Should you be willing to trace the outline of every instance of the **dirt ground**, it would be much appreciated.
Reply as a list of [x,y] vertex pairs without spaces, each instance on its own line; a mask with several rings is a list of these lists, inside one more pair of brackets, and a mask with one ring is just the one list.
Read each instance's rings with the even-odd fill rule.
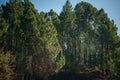
[[115,79],[111,79],[108,75],[103,75],[103,73],[101,71],[93,70],[92,69],[84,72],[78,73],[66,72],[62,71],[55,75],[50,76],[49,79],[50,80],[113,80]]

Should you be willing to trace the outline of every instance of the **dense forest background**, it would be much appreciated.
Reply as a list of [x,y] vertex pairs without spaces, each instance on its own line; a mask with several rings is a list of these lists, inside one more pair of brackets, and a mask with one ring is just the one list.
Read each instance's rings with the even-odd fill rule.
[[[63,9],[59,16],[52,8],[48,13],[42,12],[38,13],[33,4],[28,0],[9,0],[5,5],[1,5],[0,10],[0,80],[55,80],[60,80],[60,78],[59,76],[55,79],[54,78],[61,74],[63,77],[62,73],[68,73],[69,75],[63,78],[61,80],[108,80],[120,80],[120,38],[117,34],[117,28],[115,24],[114,25],[114,20],[110,20],[110,19],[105,12],[103,8],[99,10],[90,4],[86,2],[81,2],[76,4],[75,8],[73,10],[71,3],[67,0],[63,7]],[[90,72],[96,72],[101,73],[104,77],[101,77],[96,73],[92,76],[99,78],[97,79],[92,79],[90,75],[84,77],[88,77],[88,79],[84,79],[75,77],[74,76],[78,74],[83,74],[85,75]]]

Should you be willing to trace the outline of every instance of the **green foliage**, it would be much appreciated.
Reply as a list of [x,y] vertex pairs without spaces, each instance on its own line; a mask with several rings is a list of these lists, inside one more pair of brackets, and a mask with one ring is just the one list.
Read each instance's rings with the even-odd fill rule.
[[8,27],[8,25],[5,19],[4,18],[0,18],[0,48],[1,48],[5,45],[6,41],[5,39]]
[[116,77],[117,73],[117,70],[115,64],[115,62],[111,57],[108,61],[108,66],[107,64],[109,71],[110,69],[110,73],[112,74],[113,77],[115,75]]
[[55,12],[51,9],[49,13],[48,14],[50,18],[50,20],[54,25],[57,30],[58,33],[61,33],[62,26],[61,28],[60,24],[61,22],[59,18],[59,17],[56,12]]
[[8,25],[5,20],[4,18],[0,18],[0,36],[1,38],[3,34],[7,32]]
[[65,57],[62,53],[61,55],[58,54],[56,61],[56,68],[55,72],[57,73],[61,68],[62,70],[62,68],[65,64]]
[[63,5],[63,10],[60,14],[61,25],[63,33],[68,34],[76,28],[76,26],[74,22],[75,22],[76,16],[74,12],[73,11],[71,3],[70,4],[69,0],[67,0],[64,6]]
[[15,65],[15,55],[11,55],[11,53],[9,52],[5,53],[1,51],[0,52],[0,80],[13,80],[15,74],[14,70],[15,66],[14,63]]
[[[65,68],[66,67],[70,70],[71,70],[73,66],[71,66],[72,62],[71,63],[71,59],[74,60],[76,59],[74,59],[75,55],[73,54],[76,54],[72,51],[75,46],[73,46],[74,42],[73,44],[74,40],[72,38],[76,37],[72,35],[75,35],[74,32],[77,26],[76,26],[75,22],[76,16],[72,8],[72,6],[70,2],[68,1],[70,0],[67,0],[64,6],[63,5],[63,9],[61,13],[60,14],[61,26],[60,30],[61,28],[60,42],[62,46],[63,50],[63,52],[65,55],[66,60],[65,64]],[[72,54],[73,57],[71,57]]]
[[[57,74],[62,68],[66,71],[70,71],[75,73],[79,73],[81,71],[82,67],[87,66],[97,67],[102,70],[107,72],[108,70],[110,73],[111,77],[115,77],[120,78],[120,73],[119,75],[120,70],[119,65],[120,67],[120,54],[119,56],[120,50],[120,39],[117,34],[117,28],[112,19],[112,22],[103,9],[98,10],[90,4],[86,2],[81,2],[77,4],[76,5],[74,11],[71,4],[69,0],[67,0],[64,6],[63,5],[63,9],[59,15],[51,9],[49,13],[40,12],[40,15],[38,12],[30,1],[31,0],[10,0],[10,1],[5,4],[7,5],[3,5],[1,6],[0,15],[0,48],[3,48],[3,52],[1,52],[0,57],[0,79],[5,80],[11,79],[14,73],[13,69],[14,70],[13,66],[15,66],[15,71],[16,71],[18,76],[21,75],[23,76],[17,80],[21,80],[22,77],[26,77],[26,80],[33,79],[34,79],[33,75],[36,76],[45,78],[52,74],[56,72]],[[9,52],[16,53],[15,55],[11,55],[11,53]],[[6,52],[8,53],[3,53]],[[15,65],[14,64],[15,61]]]
[[[120,66],[119,68],[120,64],[120,47],[118,48],[116,48],[115,52],[115,56],[113,57],[115,66],[115,68],[117,75],[115,75],[117,78],[118,80],[120,77],[120,72],[119,74],[120,70]],[[113,72],[113,74],[114,74],[114,73]]]
[[[36,50],[37,51],[32,57],[31,62],[30,60],[31,66],[31,67],[33,67],[28,70],[30,73],[31,69],[32,69],[32,73],[37,74],[35,75],[45,77],[47,76],[54,73],[56,69],[55,64],[56,66],[56,62],[57,56],[60,52],[61,51],[61,47],[58,41],[57,32],[56,28],[54,26],[51,22],[48,17],[48,15],[43,12],[41,12],[39,16],[40,18],[39,27],[38,29],[40,34],[39,45]],[[58,71],[61,68],[57,68]],[[62,63],[61,67],[63,65]],[[58,59],[57,61],[59,61]]]

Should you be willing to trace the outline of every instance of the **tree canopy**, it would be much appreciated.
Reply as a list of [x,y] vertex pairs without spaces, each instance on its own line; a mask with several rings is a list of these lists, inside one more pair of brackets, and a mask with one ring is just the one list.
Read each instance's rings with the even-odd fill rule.
[[69,0],[66,1],[59,16],[52,8],[49,12],[38,12],[30,1],[31,0],[9,0],[5,5],[1,5],[0,10],[0,80],[41,80],[41,79],[45,80],[49,80],[52,75],[56,75],[62,72],[74,74],[78,74],[83,73],[92,69],[101,72],[107,78],[114,80],[120,79],[120,42],[120,38],[117,33],[117,27],[113,20],[110,19],[105,12],[103,8],[99,10],[89,3],[83,1],[76,4],[75,8],[73,8]]

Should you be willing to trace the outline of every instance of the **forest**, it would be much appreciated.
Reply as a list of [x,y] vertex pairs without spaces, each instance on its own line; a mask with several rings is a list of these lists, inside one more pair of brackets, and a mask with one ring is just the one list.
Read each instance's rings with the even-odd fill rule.
[[66,0],[66,2],[63,6],[61,13],[59,15],[52,9],[48,12],[38,12],[33,5],[30,0],[9,0],[7,3],[0,6],[0,80],[119,80],[120,78],[120,37],[117,33],[117,27],[113,20],[110,19],[103,9],[98,9],[89,3],[81,1],[82,2],[77,3],[75,7],[73,8],[69,0]]

